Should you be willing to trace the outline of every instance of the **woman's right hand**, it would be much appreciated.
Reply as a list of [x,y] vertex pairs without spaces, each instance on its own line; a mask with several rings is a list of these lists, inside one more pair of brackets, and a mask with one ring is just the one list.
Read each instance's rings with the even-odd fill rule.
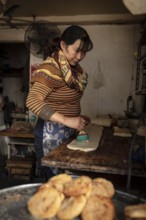
[[79,116],[77,117],[65,117],[64,124],[65,125],[69,127],[73,128],[79,131],[84,130],[86,125],[86,120],[83,118]]
[[86,120],[82,117],[78,116],[79,117],[68,117],[61,114],[57,112],[55,112],[49,119],[49,120],[58,122],[59,123],[63,124],[68,127],[75,129],[79,131],[84,130],[86,124]]

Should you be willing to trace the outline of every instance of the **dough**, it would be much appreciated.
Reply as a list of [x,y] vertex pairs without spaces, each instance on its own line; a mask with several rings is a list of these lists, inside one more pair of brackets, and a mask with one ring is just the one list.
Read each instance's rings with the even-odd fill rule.
[[88,126],[85,130],[89,137],[89,140],[85,141],[80,141],[80,142],[76,140],[76,139],[72,141],[72,142],[67,145],[67,148],[74,150],[80,150],[86,152],[92,151],[96,150],[99,145],[100,140],[102,135],[103,127],[95,125],[92,125],[92,124]]
[[92,119],[91,120],[91,124],[94,124],[99,126],[110,127],[112,123],[112,119],[110,117],[106,116],[99,116],[99,117]]
[[112,135],[116,136],[127,137],[131,137],[132,136],[131,131],[130,129],[126,128],[120,128],[115,126],[114,129],[114,134]]

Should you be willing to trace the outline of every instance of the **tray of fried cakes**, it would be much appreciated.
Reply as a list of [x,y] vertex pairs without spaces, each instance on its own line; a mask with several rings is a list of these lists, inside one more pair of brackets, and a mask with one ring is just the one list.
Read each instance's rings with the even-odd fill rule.
[[47,182],[43,183],[39,183],[27,184],[8,188],[0,190],[0,219],[3,220],[71,220],[115,220],[121,220],[125,219],[125,209],[138,204],[145,205],[146,201],[144,200],[137,200],[137,197],[124,192],[115,190],[114,186],[111,181],[107,179],[98,177],[93,179],[88,176],[79,176],[75,177],[65,173],[64,173],[51,177]]

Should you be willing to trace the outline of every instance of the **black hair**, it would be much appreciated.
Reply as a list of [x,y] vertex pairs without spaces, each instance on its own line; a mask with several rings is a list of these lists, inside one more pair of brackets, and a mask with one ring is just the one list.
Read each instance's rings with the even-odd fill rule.
[[60,38],[58,37],[54,37],[56,38],[53,38],[49,41],[48,42],[46,45],[46,47],[44,49],[44,54],[43,55],[45,60],[48,56],[51,56],[54,52],[59,50],[59,48]]
[[61,40],[65,42],[68,46],[69,45],[73,44],[76,40],[80,39],[82,44],[81,48],[80,49],[81,51],[86,52],[90,51],[93,47],[93,44],[86,30],[80,26],[76,25],[73,25],[66,28],[61,37]]
[[87,52],[91,50],[93,48],[93,44],[86,30],[80,26],[76,25],[72,25],[65,29],[65,31],[63,32],[61,37],[56,37],[51,39],[46,46],[46,49],[44,51],[44,59],[48,57],[46,56],[51,56],[54,52],[59,50],[60,48],[60,41],[64,41],[66,45],[70,45],[74,43],[75,41],[79,39],[81,40],[81,44],[79,50],[83,52]]

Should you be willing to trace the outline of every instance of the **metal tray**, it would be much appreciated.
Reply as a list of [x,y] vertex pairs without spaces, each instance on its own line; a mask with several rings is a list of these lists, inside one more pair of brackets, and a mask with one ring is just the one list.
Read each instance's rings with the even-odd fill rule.
[[[34,220],[34,219],[28,211],[27,208],[27,202],[29,199],[35,192],[38,187],[42,183],[38,183],[36,184],[27,184],[19,186],[12,187],[1,190],[0,191],[0,219],[3,220]],[[127,205],[142,203],[146,202],[146,200],[142,199],[138,199],[138,197],[129,194],[121,191],[116,191],[116,193],[113,199],[116,209],[115,220],[123,220],[124,218],[124,207]],[[80,220],[80,218],[76,218],[76,220]],[[55,218],[52,219],[55,220]]]

